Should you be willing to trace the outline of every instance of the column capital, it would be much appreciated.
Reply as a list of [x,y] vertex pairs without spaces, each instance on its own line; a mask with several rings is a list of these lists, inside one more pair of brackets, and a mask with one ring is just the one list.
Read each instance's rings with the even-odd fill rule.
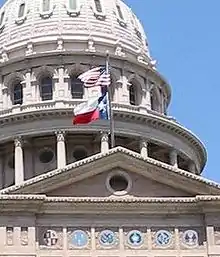
[[23,145],[23,141],[22,137],[19,136],[19,137],[14,138],[14,143],[15,147],[22,147]]
[[63,130],[59,130],[55,132],[55,134],[57,138],[57,140],[58,142],[65,141],[65,136],[66,132]]
[[109,133],[104,131],[101,131],[101,142],[108,142],[109,140]]

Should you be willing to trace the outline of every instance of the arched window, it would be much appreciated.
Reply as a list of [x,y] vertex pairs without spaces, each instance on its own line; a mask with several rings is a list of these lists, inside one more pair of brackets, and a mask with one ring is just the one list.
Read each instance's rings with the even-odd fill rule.
[[50,10],[50,0],[42,0],[42,12],[49,12]]
[[137,104],[137,100],[136,97],[137,99],[136,93],[136,89],[135,91],[134,85],[131,85],[129,88],[129,101],[131,105],[136,105]]
[[121,20],[124,20],[124,18],[120,5],[117,4],[116,6],[118,15]]
[[83,97],[84,91],[83,84],[76,76],[72,76],[74,77],[71,77],[71,94],[73,99],[82,99]]
[[14,84],[13,87],[13,95],[12,104],[15,105],[20,104],[20,106],[23,102],[23,90],[22,86],[20,82],[18,82]]
[[25,3],[23,3],[19,6],[18,17],[19,18],[20,18],[24,16],[25,8]]
[[52,80],[50,76],[46,76],[42,78],[40,82],[40,93],[41,99],[42,101],[51,100],[53,99],[53,95]]
[[5,12],[2,12],[0,18],[0,27],[3,25],[4,17],[5,16]]
[[103,12],[101,4],[101,1],[99,0],[94,0],[96,11],[96,12],[101,13]]

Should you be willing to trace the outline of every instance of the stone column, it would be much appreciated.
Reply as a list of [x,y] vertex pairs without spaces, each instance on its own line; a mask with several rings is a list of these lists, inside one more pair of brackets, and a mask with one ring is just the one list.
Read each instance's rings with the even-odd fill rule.
[[102,134],[101,132],[101,153],[105,153],[108,152],[109,148],[109,139],[108,134],[107,132],[103,132]]
[[152,106],[151,105],[151,94],[152,84],[147,78],[146,83],[146,108],[149,110],[151,110]]
[[23,150],[22,143],[23,143],[21,138],[19,137],[14,140],[15,150],[14,156],[15,160],[15,185],[21,184],[24,180],[24,167]]
[[176,168],[178,168],[178,165],[177,152],[175,149],[172,149],[170,153],[170,164]]
[[142,157],[147,158],[148,156],[148,143],[145,139],[141,139],[140,144],[140,153]]
[[57,131],[59,132],[56,132],[57,140],[57,168],[62,168],[66,166],[66,155],[65,138],[65,132],[61,131]]

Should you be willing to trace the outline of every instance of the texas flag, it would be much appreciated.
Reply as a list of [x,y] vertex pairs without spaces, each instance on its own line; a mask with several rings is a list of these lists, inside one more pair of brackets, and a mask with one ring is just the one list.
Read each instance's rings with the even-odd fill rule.
[[108,98],[108,94],[107,92],[100,97],[98,97],[90,98],[88,101],[77,106],[74,110],[73,124],[86,124],[96,120],[101,119],[108,120],[109,118],[109,111]]

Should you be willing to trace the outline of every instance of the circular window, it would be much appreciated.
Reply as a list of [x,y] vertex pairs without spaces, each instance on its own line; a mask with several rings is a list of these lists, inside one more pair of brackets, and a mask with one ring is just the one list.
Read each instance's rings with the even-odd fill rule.
[[40,152],[39,158],[42,164],[43,163],[48,163],[52,161],[54,157],[54,154],[52,150],[48,149],[44,149],[44,150]]
[[82,160],[83,159],[87,157],[87,152],[82,148],[78,148],[80,149],[76,149],[73,153],[73,156],[76,161]]
[[116,195],[123,195],[127,193],[131,189],[132,183],[130,178],[127,173],[121,172],[116,172],[109,174],[108,179],[107,177],[106,185],[108,189],[108,190]]
[[110,178],[109,183],[111,187],[114,191],[124,191],[126,190],[128,186],[128,182],[126,178],[124,176],[120,175],[114,175]]
[[11,156],[8,160],[8,164],[9,168],[14,169],[15,167],[15,163],[14,156]]

